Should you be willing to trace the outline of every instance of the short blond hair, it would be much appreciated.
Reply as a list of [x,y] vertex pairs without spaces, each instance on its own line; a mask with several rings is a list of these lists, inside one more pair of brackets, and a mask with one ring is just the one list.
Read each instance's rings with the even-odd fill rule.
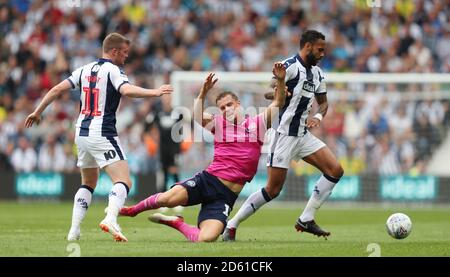
[[103,41],[103,47],[102,45],[103,51],[104,53],[108,52],[114,48],[119,49],[122,47],[123,43],[126,43],[128,45],[130,44],[130,40],[122,35],[114,32],[107,35]]

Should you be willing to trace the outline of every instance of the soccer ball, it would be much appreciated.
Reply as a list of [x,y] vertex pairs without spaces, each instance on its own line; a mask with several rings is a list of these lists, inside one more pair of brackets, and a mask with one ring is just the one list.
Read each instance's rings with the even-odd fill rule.
[[386,226],[387,231],[390,236],[396,239],[403,239],[407,237],[411,232],[412,228],[412,223],[410,219],[406,214],[400,213],[394,213],[387,219]]

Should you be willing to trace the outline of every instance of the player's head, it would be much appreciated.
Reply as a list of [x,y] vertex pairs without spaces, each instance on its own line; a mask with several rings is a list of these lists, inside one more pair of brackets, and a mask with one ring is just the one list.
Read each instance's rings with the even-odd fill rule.
[[108,56],[112,61],[115,65],[123,66],[128,55],[130,46],[130,40],[118,33],[111,33],[104,38],[102,49],[103,47],[103,54]]
[[218,106],[222,113],[225,118],[229,121],[233,121],[236,119],[240,109],[240,103],[239,99],[235,93],[228,91],[226,91],[219,94],[216,99],[216,105]]
[[315,30],[307,30],[301,35],[300,44],[300,51],[304,51],[306,55],[306,62],[310,65],[316,65],[322,59],[325,54],[325,36],[321,33]]

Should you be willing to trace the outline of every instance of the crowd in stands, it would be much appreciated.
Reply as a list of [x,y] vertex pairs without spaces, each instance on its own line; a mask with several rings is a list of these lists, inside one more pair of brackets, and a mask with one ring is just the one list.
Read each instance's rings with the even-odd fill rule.
[[[0,0],[0,169],[22,172],[41,171],[76,172],[76,150],[74,146],[74,123],[79,111],[79,91],[74,90],[66,94],[46,110],[39,128],[24,129],[24,120],[47,91],[78,67],[100,57],[102,40],[107,33],[116,31],[132,39],[132,50],[124,69],[132,83],[146,87],[155,87],[164,82],[170,82],[170,73],[177,70],[196,71],[270,71],[274,61],[281,60],[298,52],[300,34],[307,29],[316,29],[325,34],[327,42],[327,54],[320,65],[325,72],[389,72],[450,73],[450,0],[383,0],[380,7],[368,7],[366,0],[291,0],[134,0],[78,0]],[[444,138],[449,124],[449,100],[391,101],[362,97],[358,99],[339,99],[333,102],[321,128],[315,131],[339,157],[348,175],[376,171],[381,174],[424,173],[430,156]],[[149,115],[161,111],[160,99],[134,100],[123,98],[117,116],[120,136],[133,173],[145,173],[159,169],[159,132]],[[211,158],[211,147],[196,142],[182,152],[182,160],[193,156]],[[293,164],[297,173],[311,172],[308,168],[298,164]]]

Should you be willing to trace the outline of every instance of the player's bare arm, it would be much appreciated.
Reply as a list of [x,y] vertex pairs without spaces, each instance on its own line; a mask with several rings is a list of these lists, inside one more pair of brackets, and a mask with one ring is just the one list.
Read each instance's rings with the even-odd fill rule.
[[311,128],[315,127],[320,126],[321,121],[326,114],[328,109],[328,103],[326,94],[316,94],[315,97],[318,104],[319,105],[317,113],[312,117],[308,118],[308,119],[306,124],[307,128]]
[[49,105],[63,93],[71,88],[71,84],[68,80],[64,80],[49,90],[33,113],[27,116],[26,120],[25,121],[25,125],[27,128],[31,127],[34,123],[39,124],[41,117],[42,112],[46,109],[48,105]]
[[264,110],[267,125],[267,129],[271,127],[272,120],[272,116],[275,115],[279,108],[283,107],[285,103],[286,95],[285,79],[286,73],[286,69],[282,62],[276,62],[273,67],[272,71],[274,76],[276,80],[276,87],[273,101],[265,111]]
[[173,92],[173,88],[170,84],[165,84],[156,89],[148,89],[133,85],[129,84],[125,84],[120,87],[120,93],[125,96],[133,98],[157,97],[161,96],[165,94],[169,94]]
[[268,100],[274,100],[275,96],[275,92],[271,91],[269,92],[264,93],[264,98]]
[[[264,98],[268,100],[274,100],[275,96],[275,92],[273,91],[269,92],[264,93]],[[286,97],[290,97],[292,94],[291,92],[287,91],[287,88],[285,92],[286,96]]]
[[204,108],[204,103],[207,93],[211,90],[218,80],[218,78],[214,78],[216,74],[212,73],[209,73],[209,74],[205,80],[199,94],[194,103],[194,120],[200,124],[204,127],[208,125],[213,120],[213,116],[211,114],[203,112]]

